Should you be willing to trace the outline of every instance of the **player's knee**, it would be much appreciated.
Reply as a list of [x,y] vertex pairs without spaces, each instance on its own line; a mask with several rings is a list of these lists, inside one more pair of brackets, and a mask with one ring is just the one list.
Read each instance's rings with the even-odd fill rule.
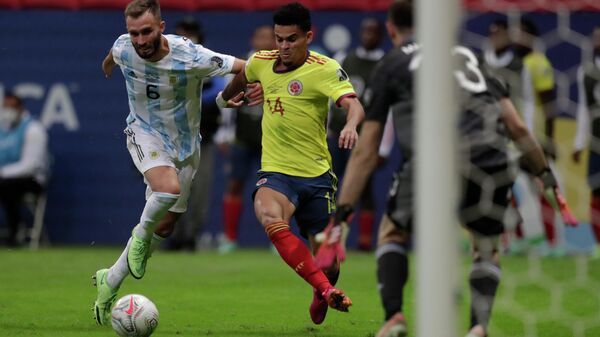
[[153,184],[152,188],[153,192],[170,193],[168,194],[179,195],[181,192],[179,181],[175,179],[176,180],[162,181],[163,182],[157,184]]
[[265,228],[270,225],[276,223],[284,222],[283,218],[278,216],[273,216],[266,213],[259,216],[258,217],[259,222],[262,224],[263,228]]
[[284,221],[281,215],[277,214],[270,209],[260,204],[255,203],[255,213],[258,220],[262,225],[264,227],[265,227],[271,224]]
[[498,254],[499,236],[496,235],[492,236],[484,236],[475,234],[473,240],[473,259],[498,264],[499,260]]

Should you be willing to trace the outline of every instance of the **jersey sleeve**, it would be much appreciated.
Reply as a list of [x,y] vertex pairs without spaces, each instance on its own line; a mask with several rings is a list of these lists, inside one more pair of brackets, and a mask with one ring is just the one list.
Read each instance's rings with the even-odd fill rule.
[[554,89],[554,82],[553,69],[549,61],[545,56],[541,56],[535,60],[537,61],[531,64],[530,70],[532,78],[534,88],[536,92],[542,92]]
[[115,42],[114,43],[111,50],[113,57],[113,59],[117,65],[122,66],[124,65],[123,54],[123,50],[124,52],[125,48],[129,43],[130,39],[128,34],[124,34],[120,36],[119,36]]
[[373,71],[370,77],[367,88],[363,96],[363,100],[365,105],[365,120],[372,120],[380,122],[382,124],[386,123],[388,111],[392,101],[387,85],[388,82],[387,73],[384,66],[385,62],[380,62]]
[[357,97],[357,96],[346,72],[342,68],[337,61],[330,59],[325,65],[324,71],[318,73],[319,77],[318,82],[320,91],[325,95],[331,98],[339,108],[342,99],[348,97]]
[[254,82],[258,81],[257,73],[256,71],[257,63],[255,59],[257,53],[253,53],[248,59],[246,63],[244,71],[248,82]]
[[231,73],[235,59],[233,56],[219,53],[213,51],[200,45],[194,45],[196,52],[194,59],[194,68],[200,71],[202,77],[223,76]]
[[510,97],[508,85],[495,76],[487,75],[486,77],[486,81],[488,85],[488,88],[491,94],[497,99],[505,98],[509,98]]

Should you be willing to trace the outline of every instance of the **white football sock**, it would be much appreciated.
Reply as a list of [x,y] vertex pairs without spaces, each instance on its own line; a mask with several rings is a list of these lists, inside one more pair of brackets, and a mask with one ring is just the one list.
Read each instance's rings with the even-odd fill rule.
[[151,196],[147,200],[138,225],[134,228],[134,233],[137,238],[147,241],[151,239],[157,224],[161,221],[169,209],[175,204],[179,197],[179,194],[175,194],[159,192],[153,192]]

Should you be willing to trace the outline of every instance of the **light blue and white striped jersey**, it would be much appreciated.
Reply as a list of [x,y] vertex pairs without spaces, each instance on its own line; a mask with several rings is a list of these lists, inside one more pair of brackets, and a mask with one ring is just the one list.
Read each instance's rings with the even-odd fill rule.
[[216,53],[200,45],[194,44],[188,39],[175,35],[164,35],[168,42],[170,52],[164,58],[157,62],[146,61],[138,56],[131,42],[129,34],[124,34],[117,39],[112,48],[113,59],[120,67],[126,82],[130,112],[127,118],[127,124],[136,123],[146,131],[161,137],[167,151],[174,157],[183,160],[193,154],[202,139],[199,133],[202,83],[204,78],[214,76],[222,76],[231,72],[235,58],[233,56]]

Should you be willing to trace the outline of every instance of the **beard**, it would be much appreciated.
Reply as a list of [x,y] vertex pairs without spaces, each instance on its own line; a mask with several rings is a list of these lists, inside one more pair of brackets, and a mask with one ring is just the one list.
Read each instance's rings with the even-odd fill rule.
[[135,50],[139,57],[143,59],[151,59],[158,51],[160,46],[161,40],[161,34],[159,34],[156,38],[143,47],[137,44],[133,45]]

